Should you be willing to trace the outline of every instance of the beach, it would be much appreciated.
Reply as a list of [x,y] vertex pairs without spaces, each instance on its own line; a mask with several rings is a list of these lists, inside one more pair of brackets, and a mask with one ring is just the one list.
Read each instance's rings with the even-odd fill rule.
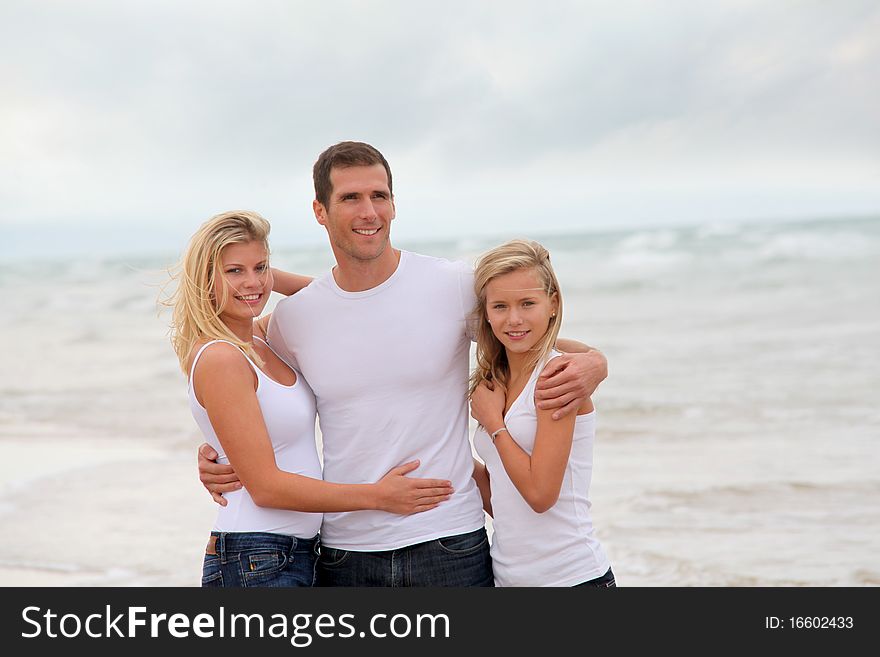
[[193,472],[194,455],[140,445],[110,446],[105,441],[62,438],[41,440],[39,446],[27,441],[3,441],[4,459],[22,466],[21,471],[3,474],[4,505],[2,509],[3,526],[10,530],[11,544],[0,559],[0,582],[7,586],[197,586],[201,559],[198,546],[205,542],[214,514],[213,506]]
[[[880,586],[876,500],[880,498],[880,408],[875,399],[880,386],[880,221],[867,219],[622,230],[591,234],[533,236],[549,247],[566,300],[562,335],[596,346],[608,356],[610,375],[595,396],[598,426],[591,496],[595,525],[621,586]],[[184,379],[167,339],[168,313],[155,305],[166,268],[178,254],[147,254],[98,260],[72,258],[0,264],[0,286],[11,321],[0,331],[4,346],[0,401],[0,523],[8,539],[0,546],[0,586],[198,586],[203,548],[216,508],[198,480],[195,463],[200,436],[189,412]],[[323,274],[331,264],[329,248],[274,248],[273,265],[313,276]],[[516,234],[450,242],[399,244],[403,248],[470,262],[483,250]]]

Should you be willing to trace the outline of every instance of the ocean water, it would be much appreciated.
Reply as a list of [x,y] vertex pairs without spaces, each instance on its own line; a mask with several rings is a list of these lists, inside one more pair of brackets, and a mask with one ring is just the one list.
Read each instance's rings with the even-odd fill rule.
[[[537,237],[550,249],[565,299],[563,334],[600,348],[609,358],[610,376],[595,395],[599,424],[592,498],[597,529],[622,586],[880,585],[880,467],[880,220],[840,220],[760,225],[715,225]],[[195,478],[195,446],[201,441],[189,413],[183,378],[167,340],[167,311],[156,310],[164,270],[176,257],[172,253],[123,259],[38,261],[0,264],[0,287],[8,319],[0,330],[3,353],[0,381],[0,446],[5,472],[0,478],[0,524],[9,538],[0,545],[0,584],[117,585],[198,584],[200,556],[215,509]],[[472,262],[481,251],[513,235],[493,239],[401,244],[404,248]],[[328,247],[297,251],[275,247],[275,266],[318,275],[332,264]]]

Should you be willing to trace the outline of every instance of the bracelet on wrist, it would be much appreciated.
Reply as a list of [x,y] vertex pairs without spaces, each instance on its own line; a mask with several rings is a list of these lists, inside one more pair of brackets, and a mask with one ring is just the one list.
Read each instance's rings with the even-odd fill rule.
[[506,427],[502,425],[500,428],[490,434],[489,434],[492,441],[494,443],[498,434],[502,432],[507,432],[509,433]]

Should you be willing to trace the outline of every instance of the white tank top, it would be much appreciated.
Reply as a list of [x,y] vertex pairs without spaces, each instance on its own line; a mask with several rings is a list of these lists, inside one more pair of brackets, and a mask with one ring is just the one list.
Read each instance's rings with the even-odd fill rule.
[[[273,448],[278,469],[318,479],[323,478],[315,438],[316,404],[314,394],[300,373],[295,371],[298,379],[292,386],[282,385],[266,375],[242,352],[256,374],[258,381],[256,395]],[[228,502],[227,506],[219,508],[213,530],[221,532],[269,532],[307,538],[313,537],[319,531],[323,514],[260,507],[255,504],[247,490],[243,488],[224,495]],[[206,440],[219,453],[218,462],[228,464],[228,458],[211,424],[207,413],[196,397],[193,385],[193,376],[197,362],[206,348],[218,342],[232,343],[222,340],[215,340],[202,345],[193,360],[188,389],[191,411]]]
[[[536,513],[523,498],[509,477],[495,447],[484,429],[478,429],[474,436],[474,446],[486,465],[490,476],[494,533],[490,549],[496,586],[571,586],[603,575],[609,569],[609,562],[594,533],[588,496],[593,466],[592,452],[595,435],[595,411],[576,418],[571,453],[565,471],[559,497],[555,505],[542,514]],[[534,396],[537,379],[545,363],[540,363],[535,369],[524,389],[505,415],[505,425],[521,448],[531,455],[536,437],[537,419]],[[548,359],[559,356],[559,352],[552,351]]]

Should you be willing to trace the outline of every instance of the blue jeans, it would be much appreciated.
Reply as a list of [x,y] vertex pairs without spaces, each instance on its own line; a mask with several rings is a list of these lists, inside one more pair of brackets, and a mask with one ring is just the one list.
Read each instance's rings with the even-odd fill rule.
[[359,552],[336,549],[322,546],[318,569],[318,581],[320,586],[436,587],[494,586],[488,538],[485,529],[481,528],[474,532],[442,538],[394,550],[374,552]]
[[212,532],[203,564],[202,587],[279,587],[314,586],[319,543],[318,536],[307,539],[278,534],[254,532],[248,533],[228,533]]
[[575,585],[575,587],[585,587],[608,588],[617,587],[615,577],[610,567],[603,576]]

